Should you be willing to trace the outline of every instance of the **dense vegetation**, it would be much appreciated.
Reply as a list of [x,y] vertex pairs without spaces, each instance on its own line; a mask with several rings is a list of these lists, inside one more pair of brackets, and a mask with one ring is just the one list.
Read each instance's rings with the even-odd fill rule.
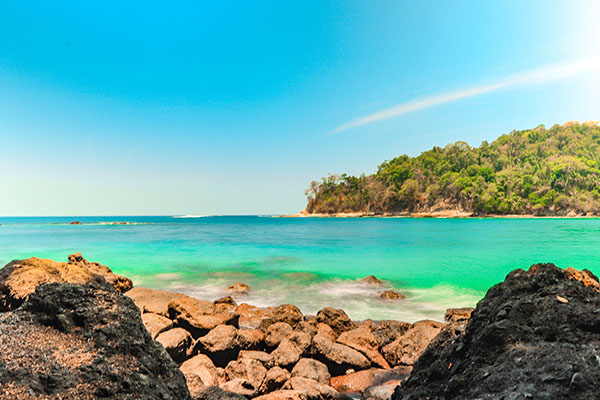
[[570,123],[546,129],[543,125],[531,130],[515,131],[501,136],[492,143],[485,141],[477,148],[460,141],[442,148],[436,147],[416,157],[403,155],[381,164],[375,174],[366,176],[330,175],[319,182],[313,181],[306,193],[308,197],[307,212],[312,213],[336,213],[359,212],[371,214],[390,214],[452,210],[471,212],[476,215],[532,214],[537,215],[600,215],[600,126],[596,123]]

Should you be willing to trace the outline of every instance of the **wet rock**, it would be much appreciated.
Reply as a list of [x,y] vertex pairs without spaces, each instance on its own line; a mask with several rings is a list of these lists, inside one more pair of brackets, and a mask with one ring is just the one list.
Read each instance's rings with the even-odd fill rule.
[[374,386],[379,386],[391,382],[396,384],[406,379],[410,374],[412,367],[397,367],[391,370],[381,369],[369,369],[335,377],[331,379],[331,386],[335,388],[337,391],[345,393],[362,393],[368,388]]
[[186,379],[189,391],[193,397],[198,397],[207,387],[219,385],[219,372],[210,359],[205,354],[199,354],[185,361],[180,367],[181,372],[183,373]]
[[[584,282],[572,279],[572,275],[551,264],[535,264],[527,271],[519,269],[510,273],[504,281],[491,288],[472,313],[464,333],[456,336],[450,335],[444,340],[436,338],[418,360],[409,379],[394,392],[393,399],[470,399],[505,398],[588,399],[597,398],[597,384],[600,380],[597,358],[599,348],[600,318],[600,294],[592,285],[586,286]],[[591,385],[578,385],[572,382],[577,372]],[[569,298],[568,304],[556,301],[557,294]]]
[[191,399],[183,375],[161,345],[153,340],[143,324],[139,310],[129,298],[115,291],[111,285],[50,283],[39,287],[18,310],[2,314],[0,318],[0,392],[3,398],[58,398],[70,400],[104,396],[116,398],[173,399]]
[[73,221],[68,224],[70,225],[81,225],[83,224],[79,221]]
[[259,351],[250,351],[242,350],[238,356],[238,360],[245,358],[246,359],[251,359],[256,360],[260,362],[268,369],[273,367],[274,363],[274,359],[273,355],[265,352]]
[[158,314],[150,313],[142,313],[142,320],[144,325],[148,331],[154,339],[161,333],[170,329],[173,328],[173,322],[168,318],[162,316]]
[[244,295],[248,293],[250,289],[248,285],[243,283],[236,283],[227,287],[228,292],[235,295]]
[[355,326],[351,320],[343,310],[339,309],[335,309],[330,307],[327,307],[322,309],[317,313],[316,318],[319,323],[323,323],[330,326],[337,335],[341,334],[343,332],[353,329]]
[[167,317],[169,316],[168,309],[168,304],[173,300],[188,297],[182,294],[173,292],[139,287],[140,288],[134,288],[126,292],[125,295],[132,299],[134,302],[143,313],[155,313]]
[[332,342],[329,338],[323,335],[318,334],[313,337],[312,345],[315,353],[315,357],[327,365],[331,376],[338,376],[343,374],[349,369],[362,370],[370,367],[371,363],[363,354],[347,346],[337,343]]
[[381,367],[381,368],[390,369],[390,366],[379,352],[377,342],[371,330],[363,326],[343,333],[338,337],[337,342],[352,348],[362,353],[370,360],[373,365]]
[[466,321],[469,319],[474,308],[470,307],[464,308],[451,308],[447,309],[444,317],[445,321],[450,322],[459,322]]
[[308,358],[301,358],[296,364],[293,368],[291,372],[291,377],[300,377],[314,380],[320,383],[325,385],[329,385],[331,377],[329,373],[326,365],[316,360]]
[[268,370],[264,381],[259,390],[260,393],[267,393],[272,392],[278,390],[289,380],[290,376],[290,372],[285,369],[276,366]]
[[248,396],[256,396],[267,374],[267,370],[260,361],[246,358],[230,362],[225,369],[227,377],[230,381],[220,386],[224,389]]
[[303,320],[303,314],[295,305],[286,304],[277,307],[268,313],[268,315],[260,322],[259,329],[266,331],[268,327],[278,322],[284,322],[288,324],[293,328],[295,328],[297,324]]
[[278,322],[271,325],[266,329],[265,336],[265,342],[268,347],[275,347],[279,345],[279,343],[293,331],[293,329],[288,323],[282,322]]
[[380,286],[384,283],[373,275],[369,275],[359,280],[359,282],[369,285],[378,286]]
[[192,338],[189,332],[181,328],[175,328],[159,334],[155,341],[161,343],[167,352],[175,362],[182,363],[186,358],[188,349],[190,348],[192,342]]
[[383,355],[390,365],[394,366],[401,365],[412,365],[425,350],[431,341],[440,331],[446,324],[430,320],[417,321],[399,338],[393,342],[382,348]]
[[221,387],[212,386],[206,388],[200,392],[195,395],[194,400],[248,400],[245,396],[235,393],[226,391],[220,388]]
[[405,295],[400,293],[393,290],[386,290],[380,294],[380,299],[390,301],[404,299],[407,297]]
[[237,337],[238,344],[240,349],[247,350],[264,350],[264,334],[262,331],[255,329],[239,329]]
[[234,312],[217,312],[215,305],[211,302],[195,299],[187,297],[172,300],[168,306],[170,318],[176,321],[178,325],[188,330],[195,338],[206,335],[209,331],[220,325],[231,325],[237,328],[238,326],[239,315]]
[[206,335],[198,339],[197,346],[197,350],[209,356],[217,366],[225,366],[231,360],[237,358],[239,350],[237,336],[238,330],[234,327],[230,325],[219,325],[213,329]]
[[77,284],[94,283],[101,284],[105,282],[114,287],[117,291],[124,292],[132,288],[132,281],[125,277],[114,274],[108,267],[95,262],[89,262],[82,257],[80,253],[69,255],[67,263],[33,257],[28,259],[12,261],[0,270],[0,312],[14,309],[21,304],[42,284],[55,283],[72,283]]

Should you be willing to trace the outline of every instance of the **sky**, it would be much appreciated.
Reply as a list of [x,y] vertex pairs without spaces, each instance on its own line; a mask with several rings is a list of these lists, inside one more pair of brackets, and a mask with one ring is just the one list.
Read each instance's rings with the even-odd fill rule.
[[429,148],[463,140],[474,146],[513,130],[576,121],[600,120],[600,24],[600,3],[592,1],[388,1],[318,1],[292,2],[112,1],[0,2],[0,215],[96,215],[265,214],[296,213],[305,207],[304,191],[312,181],[332,173],[373,173],[381,162],[405,153],[414,157]]

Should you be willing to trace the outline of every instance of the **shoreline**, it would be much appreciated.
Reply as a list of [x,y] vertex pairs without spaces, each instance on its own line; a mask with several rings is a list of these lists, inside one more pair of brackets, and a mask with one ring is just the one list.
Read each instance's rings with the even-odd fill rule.
[[600,215],[545,215],[523,214],[514,214],[498,215],[494,214],[484,215],[475,215],[470,212],[451,210],[442,210],[442,211],[407,213],[389,213],[379,214],[359,212],[343,213],[345,212],[335,213],[308,213],[304,211],[294,214],[274,215],[273,218],[381,218],[385,219],[402,218],[427,219],[599,219]]

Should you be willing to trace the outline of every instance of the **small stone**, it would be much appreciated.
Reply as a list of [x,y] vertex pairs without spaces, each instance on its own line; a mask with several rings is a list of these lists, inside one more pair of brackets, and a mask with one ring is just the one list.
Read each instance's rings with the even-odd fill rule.
[[568,299],[565,298],[557,295],[556,297],[559,302],[563,303],[567,303],[569,302]]
[[406,297],[405,295],[395,291],[391,290],[386,290],[388,291],[385,291],[380,294],[380,298],[384,300],[396,300],[405,299]]

